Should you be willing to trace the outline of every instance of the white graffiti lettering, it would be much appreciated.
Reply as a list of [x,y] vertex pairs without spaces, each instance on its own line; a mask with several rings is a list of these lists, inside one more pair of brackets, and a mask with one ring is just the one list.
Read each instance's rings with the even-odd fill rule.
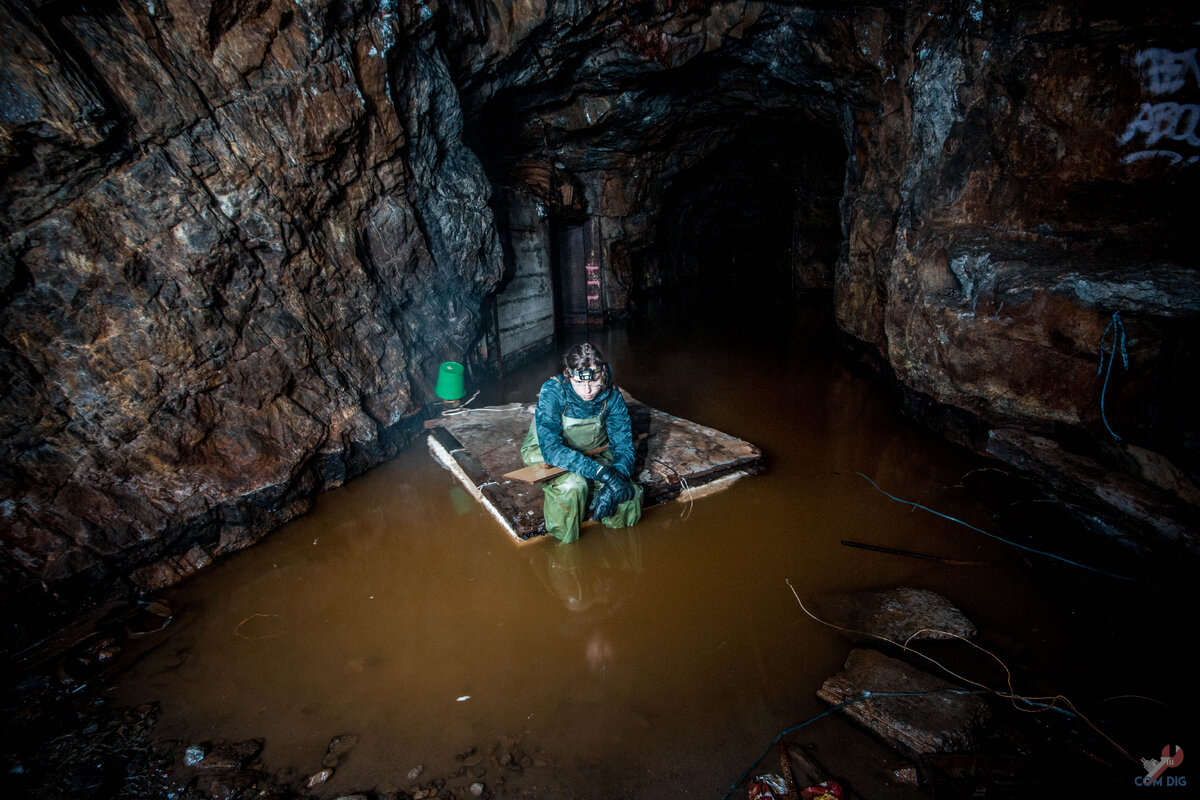
[[1194,75],[1200,85],[1200,66],[1197,62],[1197,47],[1182,52],[1178,52],[1162,48],[1148,48],[1137,53],[1134,62],[1141,73],[1145,89],[1152,95],[1172,94],[1183,88],[1188,74]]
[[1166,102],[1155,104],[1143,103],[1139,115],[1129,123],[1125,131],[1118,139],[1119,144],[1127,144],[1139,134],[1145,134],[1145,146],[1154,145],[1164,138],[1185,143],[1194,147],[1200,147],[1200,139],[1197,135],[1197,127],[1200,122],[1200,106],[1193,104],[1180,104],[1172,102]]
[[1129,154],[1122,158],[1122,163],[1126,164],[1130,164],[1138,161],[1159,158],[1165,159],[1168,163],[1173,165],[1182,164],[1192,164],[1200,162],[1200,155],[1193,155],[1189,157],[1185,157],[1179,153],[1169,150],[1149,150],[1147,151],[1139,151]]
[[[1152,103],[1143,101],[1137,115],[1117,138],[1118,145],[1140,145],[1142,149],[1124,156],[1121,162],[1128,164],[1138,161],[1154,159],[1177,165],[1191,165],[1200,160],[1196,155],[1179,151],[1188,148],[1200,148],[1200,104],[1166,101]],[[1200,87],[1200,64],[1197,60],[1198,47],[1180,51],[1156,47],[1140,50],[1133,58],[1133,64],[1138,71],[1146,94],[1153,96],[1172,95],[1184,90],[1191,78]],[[1177,99],[1194,99],[1190,96]]]

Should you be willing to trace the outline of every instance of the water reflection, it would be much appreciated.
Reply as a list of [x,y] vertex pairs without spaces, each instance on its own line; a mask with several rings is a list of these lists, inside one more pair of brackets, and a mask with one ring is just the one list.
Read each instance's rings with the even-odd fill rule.
[[586,549],[548,542],[528,549],[531,567],[548,592],[557,598],[567,610],[590,619],[611,615],[619,609],[621,598],[631,593],[632,584],[643,570],[639,529],[634,528],[613,530],[586,523],[582,531],[603,544]]
[[[265,738],[267,766],[311,775],[331,737],[352,732],[360,741],[321,795],[409,785],[405,776],[418,763],[428,775],[454,773],[457,753],[517,748],[532,756],[522,772],[490,762],[484,783],[505,779],[514,795],[596,798],[719,795],[777,731],[823,709],[813,693],[846,657],[847,642],[803,617],[783,581],[791,580],[803,594],[909,584],[942,590],[975,617],[1025,613],[1025,608],[998,609],[989,594],[1005,584],[1005,556],[984,543],[997,569],[967,577],[921,562],[865,555],[840,546],[842,537],[975,559],[981,545],[947,522],[911,515],[847,472],[862,470],[893,490],[971,520],[981,513],[953,487],[966,465],[964,457],[904,422],[865,381],[820,352],[804,327],[736,341],[700,325],[608,330],[600,342],[614,363],[618,382],[644,402],[750,440],[765,450],[769,469],[687,509],[677,504],[649,507],[635,528],[613,530],[590,524],[572,547],[547,540],[517,545],[417,443],[397,459],[321,497],[313,512],[171,593],[182,621],[121,682],[123,702],[161,701],[160,735],[181,740]],[[552,355],[486,389],[480,403],[531,401],[556,359]]]

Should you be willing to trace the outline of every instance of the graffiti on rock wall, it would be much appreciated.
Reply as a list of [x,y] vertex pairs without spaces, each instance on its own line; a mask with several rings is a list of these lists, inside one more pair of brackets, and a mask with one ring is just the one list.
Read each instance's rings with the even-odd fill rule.
[[1117,138],[1118,145],[1139,148],[1123,157],[1123,164],[1151,158],[1162,158],[1176,164],[1193,164],[1200,160],[1200,103],[1185,101],[1198,99],[1196,89],[1200,89],[1200,65],[1197,60],[1197,48],[1180,51],[1154,47],[1139,51],[1132,61],[1140,75],[1145,92],[1155,98],[1156,102],[1143,102],[1137,115]]
[[1200,68],[1197,63],[1197,49],[1193,48],[1183,52],[1177,52],[1161,48],[1149,48],[1138,53],[1134,60],[1135,65],[1141,73],[1147,90],[1153,95],[1173,94],[1184,88],[1189,76],[1194,77],[1200,84]]

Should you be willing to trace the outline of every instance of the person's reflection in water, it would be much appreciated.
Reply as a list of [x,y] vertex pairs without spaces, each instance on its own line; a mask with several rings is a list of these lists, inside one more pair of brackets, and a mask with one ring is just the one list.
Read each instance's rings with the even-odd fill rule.
[[638,532],[632,529],[604,530],[602,541],[591,541],[588,547],[574,548],[553,547],[546,543],[539,543],[529,548],[530,565],[544,587],[569,610],[593,620],[609,616],[622,605],[623,594],[631,589],[643,569],[642,550]]
[[563,627],[562,635],[581,639],[584,644],[582,656],[589,675],[595,681],[606,681],[616,658],[617,648],[605,622],[615,616],[640,578],[643,568],[643,558],[639,532],[631,528],[613,530],[603,529],[601,535],[589,537],[584,546],[558,547],[548,541],[530,545],[528,549],[531,567],[541,584],[571,613]]

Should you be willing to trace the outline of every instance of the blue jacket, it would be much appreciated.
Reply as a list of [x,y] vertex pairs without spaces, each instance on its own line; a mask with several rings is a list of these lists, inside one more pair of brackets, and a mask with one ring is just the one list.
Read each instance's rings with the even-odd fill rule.
[[598,474],[601,464],[564,444],[562,433],[562,416],[579,419],[603,416],[614,467],[628,477],[632,477],[635,455],[629,411],[619,389],[613,384],[610,371],[608,388],[591,401],[583,401],[571,387],[567,378],[560,375],[548,379],[540,389],[535,414],[538,441],[544,462],[594,480]]

